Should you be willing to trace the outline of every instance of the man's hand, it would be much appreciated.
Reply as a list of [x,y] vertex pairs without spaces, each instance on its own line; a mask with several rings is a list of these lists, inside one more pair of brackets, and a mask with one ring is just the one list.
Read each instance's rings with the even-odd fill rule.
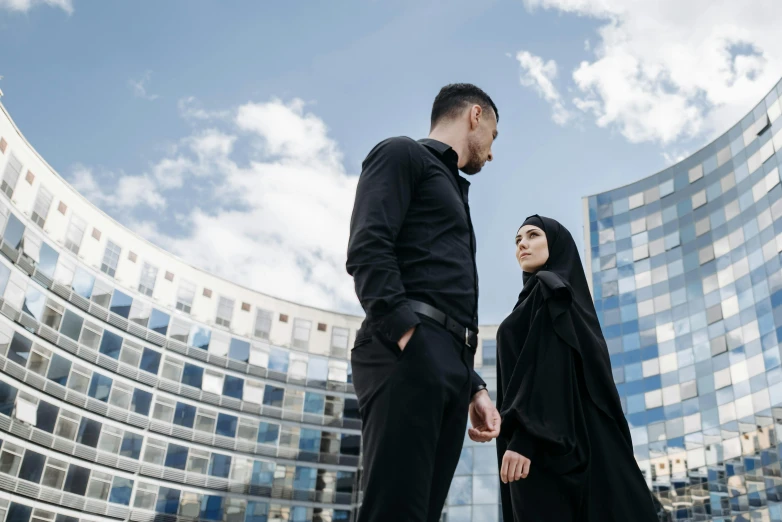
[[469,438],[476,442],[487,442],[499,435],[500,431],[501,417],[485,388],[474,395],[469,408],[470,421],[472,426],[468,431]]
[[531,460],[513,451],[507,450],[503,456],[501,471],[501,481],[506,484],[509,482],[527,478],[530,468]]
[[405,333],[402,337],[397,343],[401,351],[403,351],[415,331],[416,327],[413,327]]

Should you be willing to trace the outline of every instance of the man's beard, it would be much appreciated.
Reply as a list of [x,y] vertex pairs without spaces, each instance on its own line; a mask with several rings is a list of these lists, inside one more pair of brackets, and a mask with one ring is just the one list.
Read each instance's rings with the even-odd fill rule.
[[471,139],[468,143],[468,162],[459,170],[468,175],[474,175],[480,172],[485,162],[481,160],[482,155],[480,148],[476,142]]

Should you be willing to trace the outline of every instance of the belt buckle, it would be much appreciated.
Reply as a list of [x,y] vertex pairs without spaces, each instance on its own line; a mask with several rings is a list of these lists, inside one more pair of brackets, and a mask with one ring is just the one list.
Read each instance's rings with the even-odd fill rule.
[[470,348],[473,348],[471,347],[469,338],[470,336],[470,332],[469,328],[465,328],[465,338],[464,336],[465,345]]

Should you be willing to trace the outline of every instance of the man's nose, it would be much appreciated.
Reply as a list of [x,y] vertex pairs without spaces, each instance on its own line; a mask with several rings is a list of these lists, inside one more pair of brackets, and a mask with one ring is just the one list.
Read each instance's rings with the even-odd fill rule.
[[493,154],[491,150],[490,149],[488,156],[488,160],[490,163],[493,159]]

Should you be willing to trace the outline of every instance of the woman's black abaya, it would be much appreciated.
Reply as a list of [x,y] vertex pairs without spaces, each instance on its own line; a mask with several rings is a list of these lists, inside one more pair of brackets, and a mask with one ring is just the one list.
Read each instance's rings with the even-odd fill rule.
[[575,242],[566,228],[550,218],[531,216],[524,223],[538,226],[546,233],[549,251],[548,263],[534,274],[524,273],[524,287],[512,312],[501,324],[498,331],[498,408],[502,417],[501,433],[497,443],[500,465],[507,448],[532,460],[528,478],[500,485],[504,522],[657,522],[657,517],[651,494],[634,458],[630,433],[613,380],[608,352],[599,324]]

